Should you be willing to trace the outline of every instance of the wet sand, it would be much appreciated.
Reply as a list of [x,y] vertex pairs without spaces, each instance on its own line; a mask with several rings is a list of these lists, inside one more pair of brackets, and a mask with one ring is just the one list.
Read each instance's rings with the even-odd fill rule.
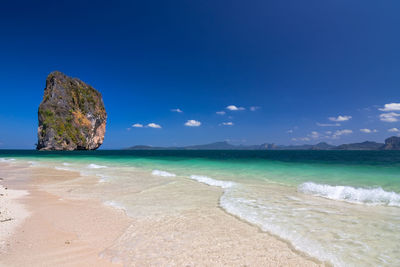
[[[192,182],[196,189],[188,191],[191,187],[169,185],[139,193],[136,198],[138,209],[146,202],[146,206],[139,212],[141,216],[127,216],[124,211],[107,206],[97,199],[90,199],[76,193],[75,189],[84,188],[88,190],[95,185],[98,179],[87,177],[82,179],[78,173],[44,168],[18,167],[14,165],[1,164],[0,174],[4,179],[0,183],[12,189],[29,191],[29,195],[12,200],[22,206],[31,214],[14,229],[13,234],[3,239],[8,248],[0,250],[0,264],[7,266],[192,266],[313,266],[321,264],[293,250],[289,244],[261,231],[257,228],[226,213],[218,207],[218,201],[222,191],[218,189],[210,190],[210,187]],[[192,196],[183,210],[175,210],[173,205],[182,201],[181,195]],[[147,209],[151,206],[152,210],[166,201],[171,205],[171,209],[158,209],[153,213]],[[165,200],[161,195],[164,190],[176,190]]]

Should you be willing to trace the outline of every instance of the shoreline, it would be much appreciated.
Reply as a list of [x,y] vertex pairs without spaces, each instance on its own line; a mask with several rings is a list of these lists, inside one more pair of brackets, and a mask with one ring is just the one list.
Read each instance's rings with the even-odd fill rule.
[[[108,261],[100,258],[99,254],[109,246],[125,229],[128,225],[128,220],[122,212],[105,206],[95,200],[80,200],[64,199],[59,196],[44,191],[42,187],[46,183],[34,181],[34,177],[29,178],[13,177],[2,181],[10,188],[18,188],[12,191],[25,191],[29,194],[14,200],[30,212],[28,216],[16,226],[12,234],[5,239],[8,245],[7,250],[0,250],[0,266],[76,266],[80,265],[89,266],[121,266],[118,264],[112,264]],[[75,176],[71,171],[71,177]],[[103,232],[104,228],[108,230]]]
[[[128,266],[145,265],[193,266],[202,265],[230,265],[237,266],[244,265],[255,266],[261,264],[271,266],[310,266],[323,265],[325,264],[298,251],[288,242],[268,233],[262,231],[256,226],[250,224],[223,210],[218,204],[222,191],[218,189],[212,190],[204,207],[190,209],[179,214],[163,214],[162,218],[131,218],[121,209],[106,206],[101,201],[92,199],[71,199],[59,194],[54,194],[54,190],[48,190],[55,182],[72,181],[77,178],[77,173],[70,171],[61,171],[48,168],[40,168],[40,175],[33,173],[30,178],[18,184],[16,188],[25,189],[31,194],[20,201],[31,211],[31,216],[25,220],[8,240],[10,247],[9,253],[1,256],[0,262],[10,266],[47,262],[54,265],[69,266],[94,264],[98,266],[116,266],[123,264]],[[198,184],[199,191],[211,189],[206,185]],[[135,240],[135,245],[128,248],[126,240]],[[62,255],[62,260],[56,261],[55,255]]]

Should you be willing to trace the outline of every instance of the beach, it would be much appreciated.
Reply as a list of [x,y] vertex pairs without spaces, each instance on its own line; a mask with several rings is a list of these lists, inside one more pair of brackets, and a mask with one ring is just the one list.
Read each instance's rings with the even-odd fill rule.
[[6,245],[0,261],[7,266],[46,262],[50,265],[84,265],[119,264],[125,266],[306,266],[321,265],[344,266],[391,266],[399,264],[400,224],[399,210],[400,204],[400,153],[392,151],[120,151],[43,152],[31,151],[3,151],[0,155],[0,171],[1,183],[9,193],[6,207],[15,219],[2,223],[11,225],[7,238],[3,238]]
[[2,59],[0,113],[0,267],[84,266],[249,267],[269,266],[400,267],[400,15],[400,1],[151,1],[22,1],[2,1],[0,13]]
[[[218,204],[223,190],[219,187],[211,187],[205,184],[196,184],[189,180],[181,184],[165,183],[162,176],[152,176],[153,180],[137,185],[136,189],[130,188],[130,192],[137,195],[132,201],[137,208],[135,212],[127,215],[126,209],[114,202],[104,202],[98,196],[101,192],[98,177],[88,175],[84,176],[77,172],[46,167],[34,167],[26,162],[9,161],[0,163],[1,184],[10,192],[7,196],[2,196],[2,206],[9,210],[13,225],[6,235],[0,235],[6,245],[0,249],[0,263],[5,266],[170,266],[310,266],[321,265],[320,261],[312,258],[297,250],[288,242],[262,231],[258,228],[222,210]],[[183,195],[192,197],[183,199]],[[22,210],[23,215],[16,216]],[[15,197],[12,192],[19,192]]]

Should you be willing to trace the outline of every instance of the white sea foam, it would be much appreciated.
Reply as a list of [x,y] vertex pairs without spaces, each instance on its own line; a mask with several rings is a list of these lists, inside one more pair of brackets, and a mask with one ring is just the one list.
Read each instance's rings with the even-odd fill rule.
[[323,184],[319,184],[311,182],[307,182],[302,184],[298,187],[298,191],[304,193],[322,197],[335,200],[348,201],[346,202],[369,204],[381,205],[396,206],[400,206],[400,194],[394,192],[390,192],[386,191],[379,187],[370,189],[362,188],[356,188],[349,186],[335,186]]
[[70,166],[72,164],[64,162],[63,165],[66,166]]
[[99,183],[103,183],[108,182],[108,181],[110,177],[105,175],[99,174],[96,176],[100,177],[99,182]]
[[91,169],[95,169],[106,168],[108,167],[106,166],[94,164],[89,164],[87,167]]
[[197,181],[211,186],[215,186],[220,187],[224,189],[232,187],[237,184],[231,181],[226,181],[216,180],[212,178],[206,176],[192,175],[191,174],[190,178]]
[[118,209],[125,211],[126,211],[126,208],[122,205],[114,201],[106,201],[105,200],[104,205],[112,207]]
[[235,197],[231,194],[234,192],[229,190],[223,194],[220,200],[220,206],[226,211],[250,223],[259,227],[264,231],[274,234],[290,242],[295,248],[321,260],[333,263],[336,266],[342,266],[341,262],[336,256],[329,252],[324,250],[318,243],[301,235],[301,233],[286,228],[284,223],[279,223],[276,219],[276,213],[272,210],[270,206],[260,203],[257,200],[240,197]]
[[40,164],[38,162],[34,161],[28,161],[28,164],[30,164],[30,167],[39,166]]
[[175,177],[176,175],[177,174],[167,172],[165,171],[157,170],[153,170],[152,173],[152,175],[156,176],[169,177]]
[[69,171],[70,169],[62,167],[60,167],[56,166],[55,168],[54,166],[54,169],[64,171]]
[[11,163],[15,161],[15,159],[11,158],[12,159],[0,158],[0,162],[9,163]]

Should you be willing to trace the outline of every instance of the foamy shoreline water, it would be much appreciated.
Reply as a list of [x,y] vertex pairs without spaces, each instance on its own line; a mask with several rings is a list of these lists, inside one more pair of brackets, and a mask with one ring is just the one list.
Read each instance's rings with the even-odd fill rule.
[[[216,218],[216,213],[220,213],[220,209],[215,209],[215,202],[217,198],[209,203],[209,207],[203,207],[200,203],[209,198],[205,192],[209,192],[211,196],[217,196],[217,191],[209,190],[205,187],[197,193],[187,194],[192,191],[192,183],[188,181],[192,180],[188,177],[185,183],[186,195],[191,197],[188,199],[193,199],[192,207],[198,209],[198,214],[188,218],[184,210],[176,214],[170,212],[170,208],[172,208],[182,201],[177,199],[174,206],[164,202],[165,208],[162,217],[170,217],[169,222],[162,219],[163,224],[153,228],[160,219],[158,214],[155,218],[148,218],[149,213],[144,217],[140,217],[140,221],[133,224],[135,227],[127,230],[115,244],[101,254],[102,258],[127,263],[143,264],[145,265],[154,263],[154,256],[147,258],[137,258],[137,256],[131,258],[130,254],[132,249],[131,245],[134,239],[137,243],[137,234],[162,229],[161,227],[168,227],[154,237],[166,235],[163,240],[157,240],[153,239],[152,234],[145,234],[144,244],[155,244],[160,247],[155,251],[161,255],[165,249],[169,249],[170,245],[164,242],[166,237],[173,233],[175,225],[183,220],[186,227],[180,227],[181,234],[174,238],[178,244],[186,240],[188,243],[183,247],[190,247],[194,241],[186,238],[179,241],[179,236],[193,235],[192,230],[195,226],[196,246],[187,251],[174,244],[174,253],[167,258],[161,261],[166,264],[177,263],[181,262],[182,265],[187,265],[190,261],[192,253],[199,249],[201,249],[196,255],[200,256],[192,259],[198,264],[224,264],[245,264],[253,266],[258,266],[267,263],[279,265],[296,266],[314,266],[315,263],[293,253],[287,245],[269,236],[264,236],[257,231],[252,230],[247,224],[244,224],[232,217],[219,214]],[[53,193],[60,194],[59,200],[66,204],[68,203],[68,195],[72,192],[76,195],[86,194],[86,190],[92,190],[94,185],[87,187],[87,182],[82,178],[67,180],[61,184],[57,182],[53,184],[47,177],[42,189]],[[57,174],[46,167],[44,162],[38,166],[29,164],[30,168],[41,170],[39,176],[47,176],[46,172]],[[236,249],[232,249],[230,244],[228,248],[220,247],[214,247],[209,242],[210,238],[214,239],[216,244],[228,244],[234,242],[240,237],[241,243],[235,245]],[[103,203],[116,209],[129,210],[130,207],[117,201],[107,201]],[[85,188],[83,192],[70,191],[68,188],[75,188],[78,184]],[[261,258],[256,256],[264,249],[270,246]],[[148,192],[155,197],[159,195],[158,191],[149,190]],[[236,234],[232,235],[225,232],[227,226]],[[204,258],[202,256],[201,250],[207,250],[208,257]],[[157,205],[158,199],[153,203],[146,203],[152,206]],[[76,171],[74,163],[71,163],[70,167]],[[213,231],[209,231],[210,222],[213,226]],[[170,192],[174,187],[168,189],[166,188],[165,192]],[[210,221],[206,218],[212,218],[217,221]],[[209,216],[204,217],[205,213],[210,212]],[[21,168],[21,170],[26,170],[30,173],[29,169]],[[53,168],[59,165],[50,164]],[[256,239],[263,238],[253,244]],[[236,256],[241,254],[244,254],[239,258]],[[201,198],[196,201],[192,198]],[[160,176],[162,183],[164,178]],[[141,251],[142,255],[147,254]],[[89,174],[88,179],[92,179]],[[185,202],[186,207],[189,202]],[[132,218],[137,218],[134,214]],[[135,233],[130,233],[132,229]],[[158,205],[162,205],[160,201]],[[145,220],[141,224],[141,220]],[[17,165],[21,166],[20,162]]]
[[[391,265],[396,264],[396,244],[400,240],[398,235],[399,225],[397,201],[398,193],[385,190],[379,187],[359,186],[337,186],[319,182],[305,181],[297,185],[276,183],[270,176],[266,180],[251,178],[252,172],[234,172],[227,169],[215,169],[209,170],[206,165],[202,165],[200,170],[197,165],[188,166],[173,164],[164,164],[159,161],[143,161],[147,164],[143,166],[129,164],[119,165],[110,161],[98,161],[79,163],[71,162],[69,166],[62,166],[72,170],[78,170],[84,175],[96,175],[105,187],[116,188],[123,187],[125,192],[129,192],[129,187],[135,187],[136,182],[142,183],[141,177],[148,177],[150,185],[145,185],[136,192],[146,192],[185,180],[191,180],[214,187],[221,188],[224,192],[219,202],[220,206],[229,213],[234,215],[257,226],[261,229],[287,240],[297,249],[311,256],[338,266],[357,264]],[[110,197],[104,201],[125,210],[129,213],[135,214],[135,207],[129,195],[116,195],[111,193]],[[368,235],[372,232],[379,233],[384,243],[377,243]],[[293,173],[290,165],[285,164],[286,169],[282,169],[282,173]],[[363,251],[357,254],[359,258],[353,258],[355,251]],[[92,168],[88,166],[105,166]]]
[[400,195],[394,192],[390,192],[386,191],[381,188],[356,188],[348,186],[334,186],[323,184],[318,184],[310,182],[302,184],[298,187],[299,191],[303,193],[323,197],[334,200],[340,200],[347,201],[351,203],[361,204],[382,205],[395,206],[400,207]]

